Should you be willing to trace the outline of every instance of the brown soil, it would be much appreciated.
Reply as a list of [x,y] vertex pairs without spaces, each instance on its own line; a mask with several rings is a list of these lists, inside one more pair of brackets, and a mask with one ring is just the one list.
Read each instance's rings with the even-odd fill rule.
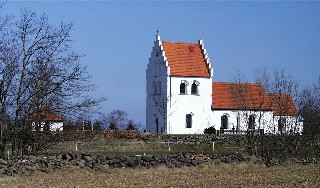
[[320,165],[306,165],[290,164],[268,167],[262,165],[246,164],[216,164],[209,163],[194,167],[188,167],[169,169],[165,167],[146,169],[112,169],[102,172],[86,169],[81,169],[74,167],[65,168],[48,174],[41,173],[37,173],[30,176],[18,177],[9,177],[5,176],[0,178],[0,187],[15,187],[19,188],[48,187],[68,187],[73,188],[96,187],[320,187]]

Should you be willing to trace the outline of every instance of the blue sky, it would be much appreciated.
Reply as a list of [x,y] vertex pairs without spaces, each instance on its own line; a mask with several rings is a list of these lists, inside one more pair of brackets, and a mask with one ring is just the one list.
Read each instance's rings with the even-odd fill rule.
[[114,109],[120,109],[126,111],[130,118],[145,125],[145,72],[155,38],[157,29],[163,41],[195,42],[199,39],[203,39],[214,69],[214,81],[230,81],[238,69],[247,76],[249,81],[254,81],[255,70],[265,67],[269,70],[278,69],[283,69],[289,73],[304,86],[316,82],[320,75],[320,2],[222,2],[200,1],[167,1],[163,2],[157,1],[148,2],[144,1],[125,2],[95,1],[9,1],[0,10],[0,16],[9,15],[19,15],[22,8],[35,11],[39,14],[47,13],[50,23],[71,22],[75,25],[73,35],[75,51],[86,55],[80,62],[88,66],[88,71],[92,76],[92,80],[98,87],[93,96],[107,96],[108,100],[102,104],[102,112],[107,114]]

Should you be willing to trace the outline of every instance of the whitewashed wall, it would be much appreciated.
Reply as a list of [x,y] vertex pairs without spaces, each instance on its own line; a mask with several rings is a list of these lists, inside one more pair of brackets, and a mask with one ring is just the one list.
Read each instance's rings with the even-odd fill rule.
[[[146,101],[146,127],[147,131],[152,132],[175,134],[202,134],[205,128],[212,126],[214,126],[216,130],[220,130],[221,124],[221,118],[224,114],[228,114],[228,129],[237,128],[237,117],[240,116],[240,131],[246,131],[248,124],[248,118],[251,113],[255,116],[255,129],[264,129],[264,133],[271,133],[275,134],[279,133],[278,128],[278,121],[279,117],[274,117],[272,111],[255,112],[251,111],[233,110],[211,110],[212,100],[212,78],[213,74],[208,56],[201,41],[199,41],[205,54],[210,71],[211,78],[189,77],[170,77],[170,70],[165,53],[163,50],[162,43],[159,36],[157,34],[146,71],[146,92],[147,96]],[[285,131],[293,130],[296,132],[302,132],[302,123],[297,121],[296,117],[286,117],[288,123]],[[191,95],[191,86],[195,80],[199,83],[199,95]],[[189,83],[186,94],[180,94],[180,85],[182,81]],[[186,128],[186,114],[192,114],[192,128]],[[165,100],[167,105],[165,107],[156,107],[155,101],[159,101],[159,99]],[[159,110],[166,110],[166,117],[162,117],[164,113],[160,113]],[[156,119],[158,119],[158,129],[156,125]],[[259,126],[259,120],[260,116],[262,117]]]
[[[195,134],[193,133],[202,134],[205,128],[211,126],[212,112],[211,114],[212,94],[212,78],[185,77],[170,77],[170,68],[168,65],[167,59],[160,40],[160,36],[156,36],[156,40],[153,47],[146,72],[146,90],[147,94],[146,103],[146,127],[147,131],[160,133],[162,131],[169,134]],[[168,101],[166,111],[167,109],[166,118],[163,117],[155,105],[155,101],[158,97]],[[181,95],[180,92],[180,85],[182,80],[189,82],[187,89],[187,94]],[[191,95],[191,86],[195,80],[199,83],[198,89],[199,91],[199,95]],[[192,128],[186,128],[186,115],[192,113]],[[158,85],[159,82],[161,86],[157,88],[157,92],[154,91],[154,85]],[[211,73],[211,77],[212,77],[212,73],[211,64],[209,65]],[[158,119],[158,130],[156,124],[156,119]],[[158,92],[159,88],[161,88],[161,92]],[[200,41],[203,48],[202,40]]]
[[63,122],[50,122],[50,131],[56,132],[63,131]]
[[[170,69],[168,66],[165,55],[163,51],[163,46],[162,48],[160,38],[158,35],[155,42],[154,40],[154,46],[151,53],[151,59],[150,57],[146,72],[146,95],[147,93],[146,102],[146,128],[148,132],[157,132],[156,119],[158,119],[158,133],[165,132],[166,130],[166,122],[164,122],[163,116],[159,113],[159,109],[155,105],[155,99],[161,97],[166,100],[167,94],[168,82],[167,82]],[[156,86],[157,90],[155,93],[155,87]]]
[[[63,131],[63,122],[49,121],[48,124],[49,122],[49,127],[50,131],[56,132]],[[35,123],[37,122],[32,122],[32,130],[35,131],[36,131],[36,126],[37,128],[38,126],[40,131],[44,131],[45,122],[41,122],[40,125],[40,126],[39,128],[39,124]]]
[[[189,78],[183,77],[171,77],[169,81],[172,96],[170,102],[169,109],[170,113],[168,117],[169,122],[168,125],[168,133],[173,134],[202,134],[205,128],[212,126],[212,116],[211,109],[212,99],[211,95],[212,91],[212,82],[211,78],[205,78],[193,77]],[[191,86],[195,80],[196,81],[199,82],[198,91],[198,95],[191,94]],[[182,81],[186,81],[190,84],[186,87],[187,93],[185,94],[180,94],[180,85]],[[186,128],[186,114],[192,114],[192,128]]]
[[[212,111],[213,120],[213,124],[216,130],[220,130],[221,124],[221,116],[226,115],[228,116],[228,130],[232,130],[232,128],[237,129],[237,118],[238,116],[240,121],[239,130],[242,131],[246,131],[248,127],[248,121],[249,115],[254,115],[255,117],[255,129],[264,129],[265,134],[266,133],[270,133],[273,129],[273,112],[271,111],[265,111],[261,112],[257,111],[256,112],[252,111],[231,110],[230,110],[216,110]],[[260,126],[259,128],[259,118],[261,115]]]
[[[286,122],[285,127],[283,127],[282,131],[284,133],[296,133],[301,134],[303,131],[303,123],[304,122],[300,121],[302,119],[298,116],[274,116],[274,118],[273,120],[275,125],[278,125],[278,121],[280,118],[284,118]],[[281,131],[278,130],[278,126],[274,126],[277,128],[272,133],[276,134],[280,134],[281,132]]]

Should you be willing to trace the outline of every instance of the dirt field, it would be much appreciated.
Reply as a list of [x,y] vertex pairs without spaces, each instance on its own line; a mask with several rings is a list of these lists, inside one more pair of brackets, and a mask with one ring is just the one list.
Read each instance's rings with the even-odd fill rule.
[[187,167],[171,169],[163,167],[148,169],[111,169],[104,172],[100,172],[86,169],[81,169],[74,167],[67,169],[61,169],[49,174],[38,173],[31,176],[19,177],[0,177],[0,187],[15,187],[19,188],[48,187],[68,187],[73,188],[96,187],[320,187],[320,165],[303,165],[291,164],[268,167],[250,164],[216,164],[208,163],[195,167]]

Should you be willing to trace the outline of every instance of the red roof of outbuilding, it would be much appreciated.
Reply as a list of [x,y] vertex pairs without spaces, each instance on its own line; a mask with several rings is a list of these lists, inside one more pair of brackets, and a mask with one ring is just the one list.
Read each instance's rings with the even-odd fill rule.
[[48,121],[64,121],[64,117],[58,113],[52,110],[47,108],[42,108],[44,109],[41,109],[36,112],[35,112],[28,116],[28,120],[31,121],[35,120]]
[[210,78],[210,71],[206,64],[201,48],[199,44],[188,43],[172,42],[162,42],[164,49],[168,62],[170,69],[170,75],[173,76],[197,77],[206,77]]

